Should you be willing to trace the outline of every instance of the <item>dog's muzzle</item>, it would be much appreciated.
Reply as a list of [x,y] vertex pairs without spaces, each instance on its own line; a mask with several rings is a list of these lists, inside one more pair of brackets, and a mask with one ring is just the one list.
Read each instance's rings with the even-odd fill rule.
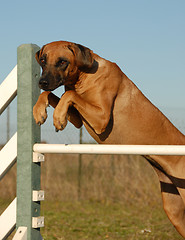
[[44,75],[40,78],[39,83],[39,88],[40,88],[46,91],[50,91],[54,90],[59,87],[59,86],[64,85],[64,80],[59,74],[55,76],[54,76],[50,73],[46,74],[42,74]]

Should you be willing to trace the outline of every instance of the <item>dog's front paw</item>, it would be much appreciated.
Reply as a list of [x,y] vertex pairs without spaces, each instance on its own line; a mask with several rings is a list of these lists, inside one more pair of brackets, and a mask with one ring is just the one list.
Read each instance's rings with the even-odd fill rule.
[[56,132],[58,132],[60,129],[61,131],[66,127],[67,123],[67,115],[64,116],[58,113],[57,109],[55,109],[53,116],[53,124],[55,127]]
[[33,116],[35,120],[36,124],[40,125],[44,123],[46,121],[47,117],[47,112],[46,107],[45,105],[41,105],[35,104],[35,106],[33,108]]

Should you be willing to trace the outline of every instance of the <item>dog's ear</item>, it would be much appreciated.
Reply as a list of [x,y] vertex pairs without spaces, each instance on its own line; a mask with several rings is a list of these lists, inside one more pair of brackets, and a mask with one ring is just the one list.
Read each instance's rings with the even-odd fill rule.
[[75,44],[75,43],[73,44],[68,46],[68,47],[72,52],[75,57],[76,64],[79,69],[83,71],[87,71],[91,69],[93,64],[94,60],[92,56],[92,51],[90,49],[79,44]]
[[38,63],[40,64],[40,60],[41,56],[43,53],[43,51],[45,47],[45,44],[40,50],[36,52],[35,57]]
[[36,52],[35,57],[38,63],[40,64],[40,51],[42,50],[40,50]]

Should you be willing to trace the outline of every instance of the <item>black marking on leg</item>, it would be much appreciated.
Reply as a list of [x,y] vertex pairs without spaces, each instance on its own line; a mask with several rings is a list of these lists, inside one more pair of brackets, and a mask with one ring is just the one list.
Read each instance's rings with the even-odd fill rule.
[[178,188],[185,189],[185,179],[175,177],[168,174],[156,161],[149,156],[143,156],[152,166],[160,171],[169,178],[176,189]]
[[161,192],[170,193],[171,194],[180,195],[177,189],[174,184],[170,183],[161,182],[160,180],[161,190]]
[[180,188],[185,189],[185,179],[179,178],[172,176],[171,176],[167,174],[167,175],[169,178],[173,183],[176,187]]

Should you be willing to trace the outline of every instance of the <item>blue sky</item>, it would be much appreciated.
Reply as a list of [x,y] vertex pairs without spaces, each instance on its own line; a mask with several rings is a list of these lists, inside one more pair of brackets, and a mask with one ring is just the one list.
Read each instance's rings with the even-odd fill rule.
[[123,71],[142,91],[157,107],[180,108],[185,112],[185,4],[185,0],[118,0],[120,1],[103,0],[83,1],[85,0],[71,1],[34,1],[16,0],[18,1],[2,1],[0,7],[0,28],[1,32],[0,47],[0,84],[7,75],[16,64],[16,52],[19,45],[26,43],[33,43],[41,46],[49,42],[57,40],[66,40],[79,43],[88,47],[101,56],[117,63]]

